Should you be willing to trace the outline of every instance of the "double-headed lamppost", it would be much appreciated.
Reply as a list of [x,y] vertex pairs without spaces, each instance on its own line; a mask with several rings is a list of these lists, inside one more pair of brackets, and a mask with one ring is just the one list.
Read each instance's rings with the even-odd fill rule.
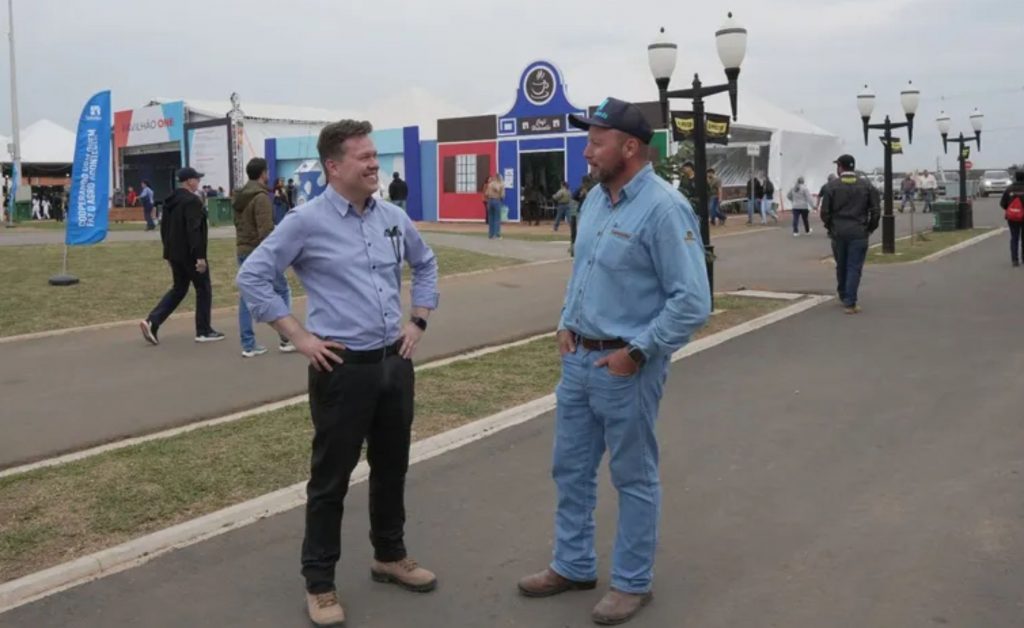
[[869,130],[874,129],[884,131],[882,138],[884,149],[884,196],[882,226],[882,247],[885,254],[895,254],[895,217],[893,211],[892,153],[893,130],[906,127],[908,131],[908,144],[912,144],[914,119],[920,100],[920,92],[909,82],[907,88],[901,92],[901,102],[907,121],[900,123],[893,123],[887,114],[883,123],[871,125],[870,120],[875,104],[875,95],[866,84],[863,91],[857,97],[858,108],[862,119],[865,143],[867,147],[869,139]]
[[961,228],[973,228],[973,222],[967,196],[967,185],[966,164],[969,159],[969,143],[975,142],[980,152],[980,141],[984,115],[976,107],[970,116],[970,122],[974,132],[974,137],[965,137],[962,131],[957,138],[949,139],[948,135],[951,128],[951,118],[944,112],[940,112],[940,116],[935,120],[943,140],[944,152],[948,154],[948,143],[952,142],[958,145],[959,179],[959,192],[958,215],[961,219]]
[[663,27],[655,39],[648,47],[648,59],[650,68],[658,88],[662,114],[669,132],[668,141],[671,146],[672,127],[669,98],[691,99],[694,119],[693,141],[695,149],[694,161],[696,182],[696,211],[700,219],[701,236],[705,248],[708,278],[713,297],[714,290],[713,283],[714,251],[710,241],[706,146],[706,124],[703,98],[728,91],[734,120],[737,112],[737,81],[746,50],[747,31],[738,25],[729,12],[727,19],[716,33],[717,52],[724,67],[728,83],[710,86],[703,86],[698,75],[694,74],[692,87],[688,89],[669,91],[668,87],[676,65],[677,55],[677,45],[669,40]]

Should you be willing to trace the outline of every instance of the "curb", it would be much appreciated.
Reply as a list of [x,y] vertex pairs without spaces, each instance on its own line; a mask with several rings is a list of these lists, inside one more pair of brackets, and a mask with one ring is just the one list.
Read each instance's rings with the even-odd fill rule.
[[1001,234],[1006,231],[1006,227],[1000,227],[984,233],[920,259],[907,263],[912,264],[917,264],[929,262],[937,260],[967,248],[983,241]]
[[[23,577],[0,585],[0,613],[85,583],[141,565],[161,555],[243,527],[302,505],[305,501],[304,481],[285,488],[89,555]],[[410,465],[425,461],[541,416],[555,408],[555,394],[549,395],[414,443],[410,449]],[[810,296],[802,301],[694,342],[673,354],[671,359],[673,363],[813,308],[834,298],[830,296]],[[364,460],[354,469],[350,486],[365,481],[370,471]]]

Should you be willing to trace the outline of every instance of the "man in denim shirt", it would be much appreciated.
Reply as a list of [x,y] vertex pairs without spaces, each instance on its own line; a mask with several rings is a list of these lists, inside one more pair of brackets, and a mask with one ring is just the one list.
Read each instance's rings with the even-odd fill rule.
[[[344,499],[364,442],[369,466],[370,536],[374,549],[372,579],[423,593],[434,589],[437,577],[408,557],[404,543],[404,493],[413,417],[414,378],[411,358],[427,325],[426,319],[438,304],[436,259],[405,212],[393,204],[372,198],[378,187],[379,164],[369,122],[343,120],[322,129],[317,148],[329,184],[323,194],[291,211],[243,263],[236,282],[256,322],[268,322],[309,359],[309,397],[314,432],[304,538],[301,554],[310,619],[318,626],[339,625],[346,619],[335,590],[335,567],[340,558],[340,532]],[[275,278],[291,265],[308,294],[306,327],[297,322],[274,287]],[[400,296],[402,265],[407,260],[412,270],[412,317],[403,326]]]
[[609,452],[611,477],[619,495],[619,517],[611,570],[611,588],[593,610],[592,619],[599,624],[617,624],[629,620],[650,600],[660,506],[660,490],[655,422],[672,354],[703,326],[710,314],[710,294],[698,221],[689,203],[668,183],[655,174],[648,160],[652,129],[636,105],[608,97],[590,118],[570,116],[572,125],[588,130],[589,141],[584,153],[598,186],[590,190],[582,210],[573,271],[556,337],[562,357],[562,377],[557,389],[557,411],[553,471],[558,497],[553,561],[546,570],[519,580],[520,593],[529,597],[546,597],[567,591],[595,588],[597,576],[593,513],[597,496],[597,470],[606,448]]

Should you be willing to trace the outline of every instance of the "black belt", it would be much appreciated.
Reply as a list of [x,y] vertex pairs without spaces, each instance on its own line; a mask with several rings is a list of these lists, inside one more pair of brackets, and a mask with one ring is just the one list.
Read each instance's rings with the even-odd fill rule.
[[628,343],[620,338],[618,339],[590,339],[578,334],[574,334],[577,345],[581,346],[585,349],[591,351],[617,350],[628,346]]
[[348,349],[340,350],[335,350],[345,363],[352,364],[372,364],[381,362],[387,358],[399,354],[402,340],[399,340],[388,346],[377,349],[360,351]]

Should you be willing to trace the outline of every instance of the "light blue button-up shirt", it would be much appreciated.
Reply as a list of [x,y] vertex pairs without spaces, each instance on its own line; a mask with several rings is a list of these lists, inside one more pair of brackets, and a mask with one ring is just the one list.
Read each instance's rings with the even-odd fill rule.
[[605,186],[597,186],[588,194],[581,210],[572,276],[569,282],[559,329],[568,329],[590,339],[622,339],[639,348],[650,358],[667,355],[682,347],[705,323],[710,313],[709,286],[698,220],[690,205],[678,191],[656,174],[648,163],[622,190],[618,202],[613,205]]
[[391,203],[370,199],[362,216],[329,185],[320,196],[292,210],[244,262],[237,276],[237,285],[255,321],[271,322],[289,315],[289,307],[273,289],[273,278],[291,265],[308,295],[306,328],[315,335],[339,342],[354,350],[376,349],[394,343],[401,334],[402,316],[400,295],[402,263],[407,261],[412,269],[412,306],[434,310],[438,304],[436,257],[404,211]]

